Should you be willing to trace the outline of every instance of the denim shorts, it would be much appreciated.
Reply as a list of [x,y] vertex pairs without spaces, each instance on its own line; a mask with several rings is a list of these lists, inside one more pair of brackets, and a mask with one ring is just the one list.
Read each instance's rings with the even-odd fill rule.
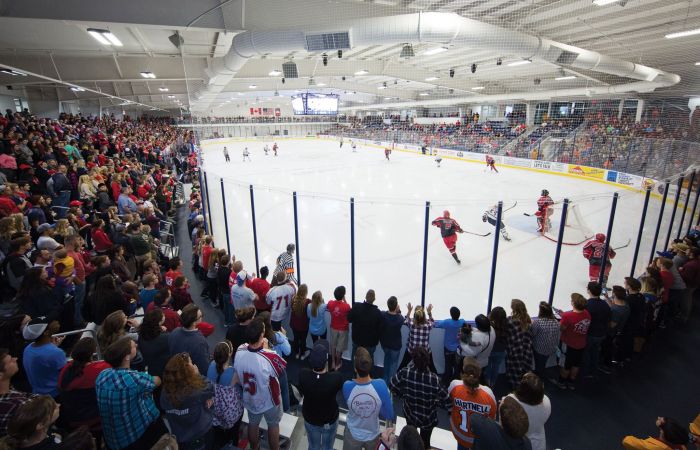
[[259,414],[255,414],[248,410],[248,424],[255,426],[260,424],[263,415],[268,427],[277,426],[281,420],[282,416],[282,408],[278,405],[267,410]]

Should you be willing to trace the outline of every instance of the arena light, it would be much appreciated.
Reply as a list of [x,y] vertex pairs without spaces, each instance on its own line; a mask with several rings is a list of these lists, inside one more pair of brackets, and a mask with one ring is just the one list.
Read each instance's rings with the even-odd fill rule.
[[670,39],[680,38],[700,34],[700,28],[696,29],[684,31],[667,34],[665,36],[665,38]]
[[695,65],[696,66],[700,66],[700,62],[696,62]]
[[168,92],[169,90],[170,89],[165,86],[161,86],[160,88],[159,86],[159,91],[162,92]]
[[96,40],[102,45],[120,47],[124,44],[112,33],[108,30],[92,28],[88,28],[86,31]]
[[439,79],[440,78],[435,76],[431,76],[426,78],[425,77],[425,81],[430,82],[430,81],[434,81]]
[[436,55],[447,51],[448,49],[449,48],[443,46],[441,47],[437,47],[432,49],[426,50],[428,51],[423,52],[423,55],[428,56]]
[[278,76],[282,74],[282,72],[278,70],[275,69],[275,70],[270,71],[268,75],[271,76]]
[[249,89],[256,89],[257,87],[258,86],[254,84],[250,84],[252,85],[249,85]]
[[522,59],[524,60],[515,61],[508,64],[508,66],[512,67],[530,64],[532,63],[532,61],[528,59]]
[[475,90],[482,90],[486,88],[483,86],[476,86],[478,87],[473,87],[470,89]]
[[358,76],[365,75],[369,73],[368,71],[363,69],[363,70],[356,71],[354,74]]
[[147,71],[143,71],[139,74],[144,78],[148,78],[155,79],[156,77],[156,76],[153,72]]
[[316,86],[321,87],[326,86],[327,84],[323,82],[318,82],[317,84],[316,82]]
[[1,71],[2,73],[14,76],[27,76],[27,74],[19,71],[8,69],[0,69],[0,73]]
[[71,87],[70,89],[75,92],[84,92],[85,90],[85,89],[80,87],[74,86],[76,87]]
[[568,76],[564,76],[556,77],[555,80],[558,81],[562,81],[576,79],[577,77],[573,75],[566,75]]
[[168,98],[171,99],[175,99],[175,95],[168,95]]
[[427,96],[431,95],[427,92],[423,92],[419,93],[419,96]]
[[594,4],[598,6],[603,6],[618,2],[620,0],[594,0],[593,3]]

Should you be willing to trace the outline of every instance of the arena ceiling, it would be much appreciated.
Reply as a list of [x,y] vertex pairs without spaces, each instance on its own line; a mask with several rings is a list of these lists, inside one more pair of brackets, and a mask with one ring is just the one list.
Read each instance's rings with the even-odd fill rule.
[[[0,85],[23,89],[63,101],[98,101],[104,106],[135,102],[142,106],[170,110],[195,104],[211,77],[214,61],[227,54],[234,36],[247,30],[270,30],[343,29],[343,24],[353,20],[420,12],[446,12],[566,44],[680,75],[681,83],[641,95],[661,97],[700,96],[700,34],[674,39],[665,38],[666,34],[700,28],[700,0],[622,0],[600,7],[591,0],[233,0],[163,0],[104,2],[33,0],[0,0],[0,64],[28,75],[0,74]],[[339,59],[335,51],[327,53],[327,65],[323,65],[323,52],[291,51],[272,52],[249,59],[207,104],[207,112],[224,116],[227,104],[278,104],[281,98],[309,88],[338,93],[346,106],[409,102],[505,93],[542,92],[543,99],[562,89],[607,86],[625,82],[624,78],[533,59],[531,65],[509,66],[520,59],[482,47],[416,42],[352,46]],[[110,30],[124,45],[102,45],[87,33],[88,28]],[[274,73],[286,61],[296,62],[300,78],[284,80]],[[412,44],[413,58],[401,57],[406,43]],[[157,78],[142,78],[141,72],[152,72]],[[182,37],[182,45],[176,46],[176,35]]]

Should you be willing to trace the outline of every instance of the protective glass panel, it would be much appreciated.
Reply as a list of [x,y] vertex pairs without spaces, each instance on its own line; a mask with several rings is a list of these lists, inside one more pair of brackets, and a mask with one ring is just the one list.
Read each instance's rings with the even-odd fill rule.
[[291,193],[280,190],[254,186],[255,206],[259,262],[260,267],[267,266],[271,275],[274,271],[277,257],[284,252],[288,244],[294,243],[294,223],[293,200]]

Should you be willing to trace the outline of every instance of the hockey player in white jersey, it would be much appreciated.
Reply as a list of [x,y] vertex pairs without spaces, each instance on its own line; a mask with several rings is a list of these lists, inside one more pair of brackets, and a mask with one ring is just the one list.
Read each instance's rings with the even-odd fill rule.
[[268,144],[265,144],[264,148],[264,152],[266,156],[269,154],[270,148]]
[[356,143],[353,141],[351,141],[351,147],[353,152],[354,152],[358,151],[356,149]]
[[437,165],[438,169],[441,165],[442,158],[440,154],[436,152],[435,155],[435,161]]
[[226,162],[230,162],[230,158],[229,153],[226,146],[225,148],[224,146],[223,151],[223,152],[225,159]]
[[[497,204],[490,209],[485,212],[482,217],[482,222],[488,222],[492,225],[496,226],[498,206]],[[510,241],[511,239],[507,232],[504,224],[502,220],[501,220],[499,229],[503,238],[507,241]]]
[[250,153],[247,147],[245,147],[243,153],[243,162],[245,162],[247,158],[247,160],[252,162],[251,158],[250,157]]

